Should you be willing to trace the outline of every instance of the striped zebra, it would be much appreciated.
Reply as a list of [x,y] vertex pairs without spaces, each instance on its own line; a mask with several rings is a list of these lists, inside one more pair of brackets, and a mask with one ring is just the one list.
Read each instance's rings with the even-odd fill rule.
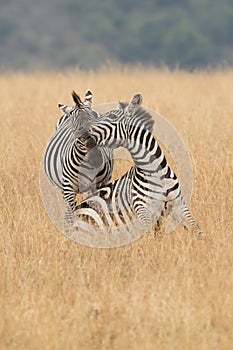
[[95,121],[86,126],[88,133],[82,137],[88,149],[92,149],[95,144],[113,149],[120,147],[125,147],[130,153],[135,165],[124,175],[115,181],[100,189],[76,206],[74,215],[75,219],[75,227],[81,231],[91,232],[97,228],[101,230],[111,229],[115,227],[127,227],[130,229],[130,225],[134,220],[137,227],[143,230],[147,230],[159,220],[161,216],[170,214],[175,221],[182,224],[186,228],[193,228],[199,235],[201,231],[199,227],[192,217],[190,212],[184,201],[178,179],[168,164],[162,150],[158,144],[152,133],[153,120],[150,114],[140,106],[142,102],[142,96],[138,94],[133,97],[129,103],[119,103],[118,109],[99,116]]
[[[105,185],[109,182],[112,174],[113,164],[113,150],[103,147],[98,147],[92,150],[88,150],[85,145],[81,140],[82,133],[84,132],[84,126],[87,121],[91,121],[97,118],[98,114],[91,109],[92,97],[92,93],[87,90],[84,103],[75,92],[71,93],[76,106],[67,108],[68,113],[65,113],[58,121],[55,132],[50,139],[46,147],[43,159],[43,164],[45,172],[50,181],[62,191],[63,196],[67,210],[65,216],[66,220],[72,222],[72,214],[76,204],[76,194],[87,192],[92,193],[95,189]],[[64,104],[59,104],[60,109],[64,112]]]

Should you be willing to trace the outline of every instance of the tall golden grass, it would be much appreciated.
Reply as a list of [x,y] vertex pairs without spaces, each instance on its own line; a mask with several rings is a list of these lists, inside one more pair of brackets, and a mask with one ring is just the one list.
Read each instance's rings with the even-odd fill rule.
[[[232,349],[233,339],[233,243],[232,226],[233,189],[232,139],[233,125],[232,70],[210,72],[204,71],[188,72],[137,68],[113,68],[109,67],[96,71],[83,72],[76,69],[60,73],[36,72],[30,74],[18,73],[1,73],[0,78],[1,166],[0,179],[1,234],[0,239],[0,349],[196,349]],[[43,208],[39,187],[39,167],[45,145],[54,128],[60,113],[57,107],[58,102],[71,103],[70,92],[74,89],[83,95],[87,87],[93,91],[95,104],[120,100],[129,100],[134,93],[142,92],[145,106],[162,114],[177,128],[191,154],[195,178],[193,195],[190,207],[195,218],[210,239],[202,240],[178,227],[170,236],[162,232],[156,236],[148,234],[132,244],[124,247],[106,250],[81,246],[67,239],[52,225]]]

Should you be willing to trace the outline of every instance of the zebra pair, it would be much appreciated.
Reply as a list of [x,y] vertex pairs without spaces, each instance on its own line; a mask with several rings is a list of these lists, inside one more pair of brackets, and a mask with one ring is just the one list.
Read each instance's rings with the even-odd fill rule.
[[113,166],[113,151],[105,147],[97,147],[89,151],[81,139],[81,137],[85,130],[85,122],[90,122],[97,118],[98,114],[91,109],[92,99],[92,93],[88,90],[83,103],[79,96],[73,90],[72,97],[76,106],[64,109],[62,104],[58,105],[64,113],[57,123],[55,132],[49,140],[44,153],[43,162],[44,169],[47,176],[52,183],[61,190],[64,198],[66,208],[65,219],[66,223],[72,223],[73,219],[73,214],[76,204],[76,198],[77,194],[87,192],[92,193],[95,189],[106,185],[111,178]]
[[[184,201],[178,179],[168,164],[162,150],[158,144],[152,133],[153,121],[150,114],[141,106],[142,96],[138,94],[133,97],[129,103],[119,103],[118,109],[109,112],[99,116],[90,122],[86,122],[85,129],[89,131],[80,138],[88,150],[93,150],[97,147],[106,147],[113,149],[121,146],[127,148],[130,153],[135,165],[124,175],[120,178],[99,189],[75,207],[74,216],[74,225],[78,231],[94,232],[98,229],[104,233],[114,228],[132,229],[132,223],[143,231],[147,230],[159,220],[163,214],[170,214],[175,221],[182,224],[186,228],[192,228],[200,235],[201,230],[191,215],[189,210]],[[69,107],[61,106],[64,112],[69,114]]]

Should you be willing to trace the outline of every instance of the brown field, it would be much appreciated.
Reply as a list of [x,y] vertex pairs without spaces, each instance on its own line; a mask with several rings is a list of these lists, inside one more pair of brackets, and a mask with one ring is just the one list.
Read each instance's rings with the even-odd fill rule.
[[[233,237],[232,233],[233,181],[233,164],[232,159],[233,141],[233,103],[232,92],[233,70],[189,73],[180,71],[145,69],[113,68],[109,67],[96,72],[83,72],[76,70],[59,73],[36,72],[32,74],[0,74],[1,167],[0,178],[1,235],[0,240],[0,349],[141,349],[145,350],[154,349],[233,349]],[[93,91],[95,104],[120,100],[129,100],[134,93],[142,92],[145,106],[162,114],[177,128],[191,154],[195,179],[192,200],[190,204],[191,211],[208,238],[198,240],[196,236],[179,227],[170,235],[161,232],[155,237],[150,233],[132,244],[124,247],[106,250],[81,246],[62,235],[51,223],[43,208],[39,187],[39,167],[45,145],[61,112],[57,108],[57,102],[71,103],[70,92],[74,89],[83,94],[88,87]]]

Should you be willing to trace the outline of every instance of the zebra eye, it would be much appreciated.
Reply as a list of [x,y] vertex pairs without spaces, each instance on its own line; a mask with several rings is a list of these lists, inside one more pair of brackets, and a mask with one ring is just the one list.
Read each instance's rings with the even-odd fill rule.
[[93,111],[92,110],[92,115],[97,119],[99,115],[97,112]]
[[118,117],[116,114],[111,113],[109,116],[109,117],[111,120],[115,120],[119,118]]

